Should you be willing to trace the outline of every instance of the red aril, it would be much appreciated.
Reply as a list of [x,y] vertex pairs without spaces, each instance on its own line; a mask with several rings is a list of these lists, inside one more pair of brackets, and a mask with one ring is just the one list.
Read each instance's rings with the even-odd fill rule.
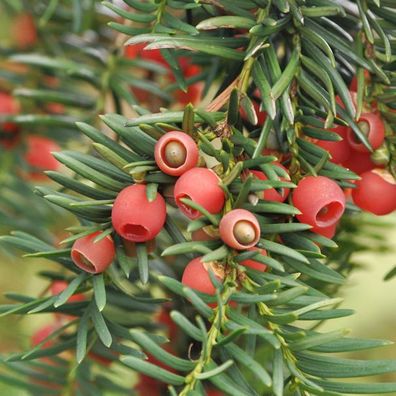
[[343,191],[335,181],[323,176],[307,176],[299,182],[293,193],[293,204],[302,213],[297,215],[298,220],[303,223],[316,227],[324,228],[335,224],[341,217],[345,209],[345,197]]
[[179,176],[188,170],[193,168],[197,165],[199,158],[199,154],[198,147],[192,137],[183,132],[177,131],[171,131],[162,136],[155,145],[154,156],[155,154],[155,160],[159,168],[165,173],[174,176]]
[[[240,262],[240,265],[262,272],[263,272],[267,271],[268,267],[268,266],[260,262],[255,260],[254,257],[253,258],[247,259]],[[266,250],[261,248],[253,247],[251,248],[247,249],[247,251],[257,251],[257,253],[262,254],[260,255],[266,256],[267,254]]]
[[[284,202],[288,196],[290,191],[288,188],[282,188],[280,193],[275,188],[271,188],[257,192],[256,191],[256,195],[261,199],[269,201],[280,202]],[[250,170],[249,173],[253,174],[256,179],[263,180],[268,180],[268,178],[264,172],[256,170]],[[281,168],[287,172],[286,168],[278,162],[274,162],[274,165]],[[290,178],[280,177],[280,181],[290,181]]]
[[204,263],[201,261],[201,257],[197,257],[188,263],[184,270],[182,277],[182,284],[194,290],[211,295],[215,295],[216,289],[211,280],[209,273],[209,269],[213,271],[213,273],[219,282],[222,282],[224,277],[223,269],[218,267],[215,263]]
[[361,174],[361,180],[356,181],[356,188],[352,190],[352,197],[355,204],[363,210],[370,212],[377,215],[383,215],[388,214],[396,210],[396,182],[392,175],[387,171],[383,169],[375,169]]
[[112,224],[117,233],[124,239],[134,242],[145,242],[154,239],[164,226],[166,218],[166,206],[164,198],[158,193],[153,201],[150,202],[147,197],[145,185],[136,184],[125,188],[119,193],[114,202],[112,212]]
[[337,126],[329,130],[335,132],[342,137],[343,140],[339,141],[316,140],[315,143],[318,146],[329,152],[331,156],[331,162],[338,164],[340,164],[347,160],[351,154],[351,149],[347,138],[347,134],[350,128],[345,126]]
[[181,201],[182,198],[186,198],[200,205],[209,212],[213,214],[219,213],[224,206],[225,194],[219,185],[220,179],[212,170],[205,168],[192,168],[180,176],[175,185],[174,192],[174,197],[177,205],[184,214],[191,219],[195,219],[201,216],[200,212],[188,206]]
[[[362,114],[360,118],[357,122],[362,132],[366,135],[367,139],[371,146],[374,150],[380,147],[384,141],[385,135],[385,127],[383,122],[379,113],[375,112],[376,113],[366,113]],[[369,151],[359,139],[353,130],[349,129],[347,133],[347,137],[349,144],[353,150],[365,153],[369,153]]]
[[110,236],[106,236],[98,241],[94,241],[102,233],[99,231],[77,239],[72,246],[71,257],[75,265],[86,272],[95,274],[104,272],[111,264],[115,256],[115,249],[113,240]]
[[224,215],[219,224],[219,231],[221,239],[229,246],[234,249],[242,250],[251,248],[259,242],[261,232],[259,223],[256,217],[250,212],[244,209],[234,209]]

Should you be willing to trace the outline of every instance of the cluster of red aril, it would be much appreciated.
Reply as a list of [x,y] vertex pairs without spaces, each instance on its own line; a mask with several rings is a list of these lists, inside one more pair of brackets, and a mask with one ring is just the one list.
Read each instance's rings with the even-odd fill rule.
[[[157,165],[162,172],[177,178],[172,190],[171,200],[185,216],[192,220],[200,218],[202,209],[211,214],[223,213],[218,229],[205,227],[192,234],[192,240],[212,240],[219,239],[230,248],[239,251],[256,251],[261,255],[266,255],[266,251],[257,247],[261,234],[260,225],[254,214],[244,209],[234,209],[224,213],[226,196],[220,185],[220,178],[213,170],[199,166],[199,151],[196,141],[189,135],[180,131],[170,131],[163,135],[155,144],[154,157]],[[146,243],[154,247],[154,240],[165,224],[167,215],[166,200],[160,192],[156,193],[154,198],[149,199],[146,184],[134,184],[123,189],[115,199],[112,210],[112,222],[114,230],[124,241],[125,247],[135,255],[134,243]],[[306,176],[300,180],[291,197],[292,203],[301,213],[296,216],[299,221],[312,226],[311,231],[330,238],[334,236],[339,221],[345,210],[346,201],[345,193],[339,185],[331,179],[323,176]],[[390,207],[394,210],[396,189],[393,178],[383,169],[374,169],[361,175],[362,179],[358,181],[352,195],[356,204],[362,208],[377,214],[388,213]],[[101,232],[78,239],[74,244],[72,250],[72,258],[75,264],[85,271],[92,273],[101,273],[112,263],[115,253],[114,244],[110,236],[101,237]],[[203,262],[200,256],[187,263],[182,278],[183,284],[203,293],[214,295],[215,289],[210,273],[221,283],[225,277],[224,266],[216,262]],[[271,188],[256,193],[258,199],[279,202],[283,202],[288,198],[290,191],[286,188],[278,190]],[[253,258],[240,262],[241,265],[265,272],[268,267]],[[267,180],[265,173],[259,170],[248,170],[240,178],[250,175],[260,180]],[[286,181],[290,180],[286,169],[279,161],[272,164],[284,174],[280,179]],[[340,129],[345,132],[345,141],[335,143],[349,142],[353,132],[343,127],[335,127],[336,131],[341,134]],[[368,130],[369,141],[377,147],[382,144],[384,137],[381,131],[381,142],[371,138],[376,132]],[[366,151],[365,147],[354,141],[354,145],[350,144],[348,149]],[[334,158],[339,152],[338,148],[326,147]],[[360,121],[370,125],[371,116],[363,115]],[[378,199],[372,200],[373,194],[379,195]],[[200,212],[196,207],[202,208]]]
[[[132,60],[137,59],[141,59],[147,61],[156,63],[169,70],[167,74],[166,73],[164,84],[175,83],[175,79],[171,71],[167,62],[163,57],[159,49],[148,50],[144,50],[148,43],[142,43],[127,46],[125,49],[124,56]],[[202,94],[203,86],[201,82],[196,82],[188,85],[187,90],[185,91],[178,89],[174,91],[174,98],[176,103],[181,106],[184,106],[190,103],[194,104],[198,102]],[[188,58],[184,57],[179,57],[179,64],[183,75],[186,80],[193,78],[201,73],[201,68],[197,65],[190,62]],[[132,91],[140,103],[146,103],[151,100],[152,95],[148,92],[135,86]],[[144,76],[145,78],[152,79],[155,77],[152,73],[148,72]]]
[[[223,190],[220,186],[220,178],[213,170],[199,166],[199,150],[197,144],[191,136],[181,131],[171,131],[162,136],[156,143],[154,157],[158,167],[166,174],[177,177],[173,190],[172,200],[183,214],[193,220],[201,217],[201,212],[193,208],[199,207],[211,214],[218,214],[223,211],[226,198]],[[125,242],[129,249],[136,243],[152,243],[165,224],[167,214],[166,201],[159,191],[150,201],[147,195],[147,186],[143,184],[134,184],[123,189],[115,199],[112,210],[112,222],[114,230]],[[313,231],[330,237],[345,208],[345,196],[343,191],[331,178],[307,176],[300,181],[292,196],[293,204],[302,212],[297,217],[301,222],[311,225]],[[223,214],[218,227],[212,234],[202,229],[198,237],[193,235],[193,239],[203,240],[220,239],[230,248],[236,251],[256,251],[262,255],[266,255],[265,250],[257,247],[261,234],[260,225],[254,214],[244,209],[233,209]],[[102,237],[102,233],[98,232],[79,239],[73,244],[71,256],[75,264],[83,270],[92,273],[102,273],[112,263],[115,253],[114,244],[110,236]],[[203,293],[214,295],[216,289],[211,279],[210,270],[220,283],[225,277],[224,266],[216,262],[205,263],[200,256],[187,263],[182,278],[183,284]],[[280,192],[272,188],[257,193],[258,197],[269,201],[284,202],[289,194],[289,189],[284,189]],[[241,265],[265,272],[268,267],[253,258],[242,261]],[[266,174],[257,170],[252,170],[247,172],[258,179],[266,180]],[[274,164],[287,175],[287,169],[278,163]],[[282,180],[290,180],[286,176]]]
[[[316,144],[329,152],[331,156],[331,161],[351,170],[360,176],[361,179],[355,182],[356,187],[351,191],[353,202],[360,208],[365,211],[378,215],[386,215],[396,210],[396,182],[391,173],[384,169],[382,165],[377,164],[372,160],[370,151],[358,138],[352,128],[340,125],[330,130],[341,136],[342,140],[337,142],[319,140],[315,141]],[[382,147],[385,139],[385,126],[380,114],[375,105],[375,104],[369,106],[365,106],[361,115],[357,123],[361,130],[365,135],[369,143],[374,151]],[[355,102],[356,96],[356,79],[351,83],[351,97]]]

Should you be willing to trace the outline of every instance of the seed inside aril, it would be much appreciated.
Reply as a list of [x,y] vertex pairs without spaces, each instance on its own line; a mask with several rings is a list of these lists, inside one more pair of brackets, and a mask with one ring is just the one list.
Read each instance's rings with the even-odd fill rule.
[[248,245],[253,242],[256,238],[256,231],[254,227],[251,223],[247,221],[243,220],[239,221],[235,224],[233,232],[234,236],[239,243],[243,245]]
[[83,255],[84,254],[79,253],[79,260],[86,268],[91,270],[94,271],[96,270],[95,266],[92,263],[88,258]]
[[363,121],[359,121],[358,124],[359,128],[364,135],[367,137],[370,131],[370,126],[368,122],[361,120]]
[[320,218],[326,216],[328,214],[329,208],[326,206],[324,207],[319,211],[317,216]]
[[179,167],[179,166],[183,165],[186,160],[187,154],[185,147],[180,143],[176,141],[171,141],[166,145],[165,150],[165,159],[168,166],[175,168]]

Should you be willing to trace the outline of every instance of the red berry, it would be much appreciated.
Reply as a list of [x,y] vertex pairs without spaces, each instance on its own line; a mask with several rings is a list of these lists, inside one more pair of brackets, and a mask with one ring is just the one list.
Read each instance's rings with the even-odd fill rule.
[[147,50],[143,49],[149,44],[147,43],[139,43],[137,44],[129,45],[125,47],[124,53],[125,57],[132,59],[139,58],[149,61],[155,62],[168,67],[168,65],[166,61],[163,57],[159,49]]
[[165,327],[166,333],[169,339],[173,341],[176,340],[179,334],[179,329],[175,322],[172,319],[170,315],[169,311],[166,307],[162,307],[160,311],[156,314],[155,319],[157,321],[163,326]]
[[258,121],[257,125],[261,126],[262,125],[263,125],[267,117],[267,113],[264,111],[262,111],[261,112],[259,103],[258,103],[254,101],[253,104],[257,117]]
[[[64,291],[69,285],[66,281],[59,280],[52,282],[50,289],[51,294],[54,296],[58,295]],[[85,296],[84,295],[80,293],[81,294],[75,294],[70,297],[67,301],[69,303],[76,302],[80,302],[85,300]]]
[[[7,122],[0,124],[0,143],[6,148],[12,148],[18,143],[19,139],[18,129],[17,125],[11,122]],[[13,115],[19,113],[19,105],[11,95],[1,92],[0,93],[0,116]]]
[[32,46],[36,43],[37,39],[37,30],[35,24],[34,19],[31,14],[24,13],[17,16],[13,22],[12,31],[11,33],[14,40],[19,48],[24,49]]
[[113,241],[111,237],[107,236],[96,242],[94,242],[95,238],[99,236],[102,232],[98,231],[87,236],[77,239],[72,246],[71,257],[75,265],[84,271],[95,274],[104,272],[109,267],[113,260],[115,255],[115,249]]
[[[203,86],[202,82],[198,82],[189,85],[186,92],[179,90],[175,91],[175,95],[177,102],[184,106],[190,103],[195,104],[199,101],[201,95],[203,90]],[[188,79],[200,74],[202,71],[200,66],[193,64],[188,64],[184,58],[180,58],[180,63],[184,77]],[[174,78],[172,74],[171,79],[174,82]]]
[[307,176],[299,182],[293,193],[293,203],[296,208],[300,210],[301,214],[296,215],[300,222],[316,227],[328,227],[336,223],[342,215],[345,209],[345,197],[343,192],[336,182],[324,176]]
[[[255,260],[254,257],[253,258],[244,260],[240,262],[240,265],[251,268],[258,271],[263,272],[264,272],[268,269],[267,265],[264,264]],[[255,247],[253,247],[246,250],[251,251],[256,251],[262,255],[266,256],[267,254],[266,250],[264,249],[259,248]]]
[[[380,147],[384,141],[385,135],[385,129],[384,124],[379,114],[380,113],[363,113],[358,121],[359,127],[366,136],[370,144],[374,150]],[[350,145],[353,150],[365,153],[368,153],[369,151],[358,138],[355,134],[351,128],[347,134],[347,138]]]
[[125,49],[124,54],[127,58],[134,59],[139,58],[153,62],[155,62],[167,67],[169,67],[168,64],[162,55],[159,49],[146,50],[144,49],[149,43],[139,43],[137,44],[128,45]]
[[250,212],[244,209],[234,209],[227,213],[220,221],[219,230],[221,239],[230,247],[236,249],[241,250],[250,248],[257,244],[260,238],[260,226],[256,217]]
[[218,238],[217,236],[212,233],[208,232],[207,233],[206,227],[203,227],[191,233],[191,239],[194,241],[206,241],[217,240]]
[[[44,349],[53,347],[58,343],[57,337],[52,337],[51,339],[45,340],[49,337],[56,331],[59,330],[60,325],[58,322],[53,324],[49,324],[45,325],[32,334],[30,341],[32,347],[36,347],[40,343],[44,342],[40,347],[40,349]],[[32,378],[32,382],[38,384],[43,385],[48,388],[49,387],[54,387],[59,385],[55,385],[49,381],[42,381],[35,379],[37,378]],[[51,357],[42,357],[37,360],[49,365],[53,366],[55,364]]]
[[361,174],[361,180],[356,181],[356,187],[352,192],[352,197],[355,204],[362,209],[377,215],[384,215],[396,210],[396,181],[390,173],[382,169],[375,169]]
[[153,239],[162,229],[166,219],[166,204],[164,199],[158,192],[155,199],[150,203],[147,198],[145,185],[136,184],[125,188],[119,193],[114,202],[112,212],[112,224],[117,233],[124,239],[134,242],[145,242]]
[[[134,388],[139,396],[161,396],[166,391],[167,387],[166,383],[159,380],[153,378],[144,374],[139,374],[139,380]],[[147,352],[147,362],[151,363],[156,366],[176,374],[176,370],[159,360],[152,355]],[[170,346],[165,346],[164,349],[173,354],[175,353]]]
[[142,374],[139,374],[139,380],[133,389],[136,393],[137,396],[148,396],[146,395],[155,396],[160,396],[163,394],[163,390],[167,388],[166,387],[163,383],[158,380],[155,380],[150,377],[146,376]]
[[336,223],[326,227],[313,227],[311,230],[311,231],[330,239],[332,239],[336,233],[337,223]]
[[31,135],[26,138],[27,149],[24,156],[26,163],[32,167],[33,171],[28,174],[32,178],[38,178],[45,177],[42,172],[46,170],[56,170],[60,167],[60,163],[53,157],[52,152],[56,152],[61,150],[60,146],[54,141],[48,138],[34,135]]
[[374,169],[377,166],[371,159],[370,153],[365,153],[351,150],[351,154],[347,161],[342,164],[344,167],[349,169],[359,175],[364,172]]
[[206,396],[224,396],[226,395],[222,392],[218,390],[213,389],[209,389],[206,394]]
[[54,102],[52,103],[48,103],[46,106],[46,110],[51,114],[64,114],[65,112],[65,107],[63,104]]
[[[42,342],[58,329],[57,325],[51,324],[50,325],[46,325],[37,330],[32,336],[31,339],[31,344],[32,346],[36,346]],[[42,348],[49,348],[49,347],[53,346],[54,342],[55,341],[49,340],[43,344]]]
[[203,263],[201,260],[202,257],[197,257],[188,263],[184,270],[182,277],[182,284],[189,287],[194,290],[211,295],[215,294],[216,289],[211,280],[208,270],[211,269],[218,280],[222,282],[224,275],[221,270],[212,263]]
[[335,132],[341,136],[343,140],[339,141],[334,141],[318,140],[314,143],[318,146],[329,152],[331,156],[331,162],[338,164],[342,163],[348,159],[351,153],[350,145],[347,138],[347,134],[350,128],[345,126],[337,126],[329,130]]
[[[355,74],[352,79],[349,87],[350,91],[352,91],[356,92],[357,90],[357,77]],[[369,81],[371,77],[369,71],[365,69],[364,72],[364,79],[367,81],[365,82],[369,82]]]
[[165,173],[174,176],[179,176],[188,170],[193,168],[197,165],[199,158],[199,153],[198,148],[194,140],[190,136],[183,132],[175,131],[167,133],[160,138],[156,144],[154,152],[156,162],[159,168]]
[[[267,113],[263,111],[260,110],[260,105],[257,101],[253,100],[252,101],[253,107],[257,117],[257,125],[261,126],[262,125],[263,125],[266,119],[267,115]],[[247,119],[248,117],[244,109],[241,106],[241,116],[243,119]]]
[[179,177],[175,185],[174,191],[174,195],[176,203],[179,208],[185,215],[191,219],[195,219],[201,216],[201,215],[198,211],[187,206],[180,200],[183,198],[187,198],[200,205],[209,212],[213,214],[219,213],[223,207],[225,199],[225,195],[223,191],[219,186],[220,179],[212,170],[205,168],[192,168]]
[[[272,188],[256,192],[256,195],[261,199],[269,201],[284,202],[289,194],[290,189],[286,188],[282,188],[280,194],[275,188]],[[250,170],[249,173],[253,174],[257,179],[262,180],[268,180],[268,178],[264,172],[256,170]],[[277,162],[273,162],[276,166],[281,168],[286,171],[288,170],[284,166]],[[290,178],[281,177],[280,180],[283,181],[290,181]]]

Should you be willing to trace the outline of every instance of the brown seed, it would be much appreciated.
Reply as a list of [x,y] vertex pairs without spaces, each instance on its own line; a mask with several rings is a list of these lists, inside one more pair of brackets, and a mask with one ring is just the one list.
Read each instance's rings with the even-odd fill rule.
[[167,165],[171,167],[177,168],[184,164],[187,154],[185,147],[180,143],[176,141],[171,141],[166,145],[165,150],[165,160]]
[[97,269],[95,267],[89,259],[82,254],[80,252],[79,257],[79,258],[82,264],[86,266],[88,268],[94,271]]
[[367,122],[362,120],[363,121],[359,121],[358,124],[359,128],[364,135],[367,136],[369,135],[370,130],[370,126]]
[[248,245],[253,242],[256,238],[256,233],[255,229],[251,223],[247,221],[243,220],[239,221],[235,224],[233,232],[234,236],[239,243],[243,245]]

